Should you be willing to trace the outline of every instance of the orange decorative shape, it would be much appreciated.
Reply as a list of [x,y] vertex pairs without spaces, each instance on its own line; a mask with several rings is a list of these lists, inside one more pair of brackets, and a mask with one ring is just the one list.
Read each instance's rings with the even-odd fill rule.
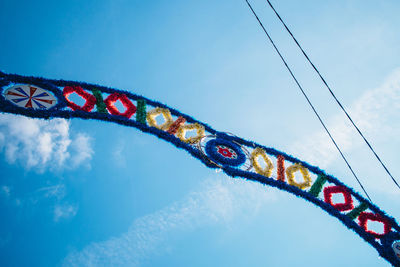
[[277,180],[283,181],[284,183],[285,179],[285,167],[284,163],[285,159],[284,156],[280,155],[278,155],[277,158]]
[[182,125],[186,122],[186,119],[181,116],[173,123],[172,123],[167,132],[173,135],[176,134],[177,131],[181,126]]

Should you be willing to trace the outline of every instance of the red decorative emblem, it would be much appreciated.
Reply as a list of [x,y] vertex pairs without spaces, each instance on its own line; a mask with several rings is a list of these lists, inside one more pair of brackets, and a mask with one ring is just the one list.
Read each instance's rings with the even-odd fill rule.
[[237,156],[236,152],[232,149],[226,146],[222,145],[219,145],[215,148],[217,148],[217,152],[221,155],[226,158],[232,159],[236,159],[237,157]]
[[[117,115],[124,116],[128,118],[130,118],[136,111],[136,107],[129,99],[125,94],[117,93],[112,93],[105,99],[104,103],[105,103],[108,110],[112,115]],[[126,109],[123,113],[118,110],[114,104],[119,100],[125,108]]]
[[48,109],[54,106],[57,102],[55,98],[52,93],[48,92],[48,91],[38,87],[30,85],[17,85],[10,88],[5,91],[5,97],[7,100],[20,107],[34,109]]
[[[341,186],[331,186],[324,188],[324,196],[325,202],[331,205],[337,209],[337,210],[342,211],[352,210],[354,208],[353,204],[353,200],[351,195],[350,193],[345,187]],[[344,203],[333,203],[332,200],[332,196],[335,194],[342,194],[344,198]]]
[[[94,107],[96,103],[96,98],[91,94],[82,89],[82,87],[78,86],[66,86],[63,90],[63,94],[67,102],[69,107],[73,110],[80,110],[90,112]],[[85,104],[82,106],[80,106],[73,102],[68,99],[69,95],[73,93],[77,94],[85,100]]]
[[[368,212],[363,212],[358,216],[359,224],[364,230],[372,235],[376,238],[380,238],[387,234],[391,231],[391,224],[389,220],[381,215]],[[382,223],[384,227],[384,229],[383,233],[378,233],[374,231],[368,229],[368,220]]]

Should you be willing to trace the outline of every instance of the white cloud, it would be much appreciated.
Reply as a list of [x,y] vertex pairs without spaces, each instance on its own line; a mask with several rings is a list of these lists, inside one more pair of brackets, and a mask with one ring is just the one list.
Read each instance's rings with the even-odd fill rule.
[[[395,141],[400,133],[399,113],[400,115],[400,69],[396,69],[392,74],[388,76],[384,83],[376,89],[370,90],[363,94],[348,110],[350,115],[363,133],[370,139],[373,137],[378,140],[380,135],[385,137],[385,143],[392,138]],[[301,155],[303,160],[310,162],[324,168],[330,164],[340,156],[334,146],[325,132],[322,130],[294,143],[290,148],[292,154]],[[348,154],[352,151],[362,148],[365,144],[348,120],[340,114],[331,119],[329,129],[342,150]],[[374,188],[393,193],[393,185],[391,182],[384,186],[382,183]]]
[[152,254],[160,250],[162,243],[171,232],[194,229],[201,226],[222,223],[226,224],[233,220],[235,217],[250,218],[265,204],[275,200],[275,196],[262,185],[238,179],[228,179],[223,175],[207,180],[202,191],[191,193],[181,201],[175,203],[161,210],[149,215],[140,218],[134,221],[127,232],[118,237],[112,238],[106,241],[95,243],[89,245],[81,251],[76,251],[69,254],[64,260],[63,266],[134,266],[138,265]]
[[[90,159],[91,159],[94,152],[92,148],[91,147],[90,141],[90,137],[85,134],[81,133],[78,133],[76,137],[72,142],[71,149],[73,156],[71,159],[72,161],[70,166],[74,168],[79,166],[84,162],[88,163]],[[86,166],[90,167],[90,164]]]
[[[70,133],[70,126],[68,121],[64,119],[41,120],[8,114],[0,114],[0,150],[4,150],[6,160],[11,164],[18,162],[28,169],[34,168],[42,172],[47,168],[53,169],[68,168],[74,168],[86,163],[91,159],[93,152],[90,143],[90,139],[86,134],[78,133],[72,136]],[[71,161],[66,165],[67,159]]]
[[56,205],[54,208],[54,221],[57,222],[61,220],[62,219],[67,219],[75,216],[78,210],[78,207],[74,205],[64,204],[60,204],[62,205]]

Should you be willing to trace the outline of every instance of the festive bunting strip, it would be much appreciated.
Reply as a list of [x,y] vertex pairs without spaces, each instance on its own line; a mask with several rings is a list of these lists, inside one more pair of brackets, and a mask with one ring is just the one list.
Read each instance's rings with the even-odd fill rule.
[[[339,220],[377,250],[379,255],[395,266],[400,266],[400,228],[395,219],[389,216],[378,207],[332,176],[318,168],[285,153],[227,133],[216,131],[208,125],[163,104],[129,92],[86,83],[5,74],[0,72],[0,111],[36,118],[48,119],[57,117],[91,119],[111,122],[135,128],[158,137],[184,150],[211,168],[221,168],[228,176],[245,178],[289,192],[314,204]],[[380,232],[370,228],[369,222],[381,224],[383,231]],[[84,100],[84,104],[75,103],[71,94],[75,94]],[[344,201],[334,201],[340,195]]]

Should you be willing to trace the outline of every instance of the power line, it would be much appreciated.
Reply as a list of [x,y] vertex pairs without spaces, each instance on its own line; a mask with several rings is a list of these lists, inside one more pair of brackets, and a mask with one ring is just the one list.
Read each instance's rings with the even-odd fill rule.
[[285,23],[281,17],[275,9],[271,3],[270,0],[266,0],[276,15],[283,25],[305,57],[315,71],[318,75],[332,96],[345,114],[351,123],[365,142],[369,148],[373,153],[382,166],[393,181],[397,186],[400,190],[400,186],[399,184],[382,161],[369,142],[358,127],[354,122],[344,107],[333,92],[329,85],[328,85],[326,81],[317,68],[310,59],[306,52],[304,50]]
[[361,182],[355,173],[344,155],[334,139],[325,124],[313,105],[305,92],[302,87],[284,58],[275,44],[271,37],[262,23],[251,5],[248,1],[249,0],[245,0],[250,9],[260,25],[282,61],[300,90],[320,122],[338,151],[350,170],[353,175],[364,192],[368,199],[372,202],[372,201]]

